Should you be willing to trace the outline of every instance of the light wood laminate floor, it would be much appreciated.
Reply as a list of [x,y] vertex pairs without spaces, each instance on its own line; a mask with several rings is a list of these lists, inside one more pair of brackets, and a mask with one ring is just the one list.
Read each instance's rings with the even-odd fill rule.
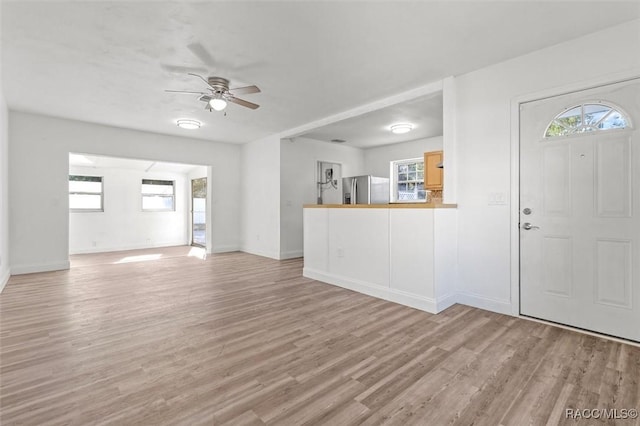
[[[304,278],[301,259],[277,261],[242,253],[217,254],[203,260],[186,247],[72,257],[72,270],[12,277],[0,298],[0,423],[33,425],[92,424],[135,425],[185,424],[276,425],[326,424],[460,425],[593,424],[597,422],[565,419],[565,408],[640,408],[640,348],[457,304],[436,316]],[[639,425],[637,419],[607,424]]]

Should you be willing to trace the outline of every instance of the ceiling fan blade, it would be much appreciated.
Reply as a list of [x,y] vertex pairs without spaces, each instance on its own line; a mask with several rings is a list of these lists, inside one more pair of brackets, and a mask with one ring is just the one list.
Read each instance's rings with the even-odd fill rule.
[[213,98],[210,96],[205,94],[205,95],[202,96],[198,99],[201,101],[209,103],[208,102]]
[[209,82],[203,77],[200,75],[193,73],[188,73],[188,75],[193,76],[194,76],[200,79],[208,85],[206,86],[210,86]]
[[207,66],[213,68],[215,64],[214,58],[206,49],[201,43],[197,42],[198,43],[191,43],[186,47]]
[[207,93],[203,92],[195,91],[191,91],[173,90],[165,90],[165,92],[183,94],[194,94],[207,95]]
[[161,68],[166,71],[173,73],[179,74],[200,73],[206,73],[207,69],[195,67],[179,66],[167,64],[161,64]]
[[234,96],[229,96],[226,98],[228,102],[234,103],[251,109],[255,109],[259,108],[259,105],[248,101],[233,97]]
[[237,88],[229,89],[229,92],[234,95],[238,95],[247,94],[257,93],[261,92],[259,88],[254,85],[250,85],[252,86],[241,87]]

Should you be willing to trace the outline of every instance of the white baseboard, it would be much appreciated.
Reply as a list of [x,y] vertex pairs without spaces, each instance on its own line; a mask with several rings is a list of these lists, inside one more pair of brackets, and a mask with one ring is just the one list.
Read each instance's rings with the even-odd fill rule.
[[227,246],[217,246],[213,247],[211,253],[224,253],[240,251],[240,247],[238,246],[233,246],[229,245]]
[[11,272],[9,268],[5,268],[0,274],[0,293],[2,292],[8,282],[9,278],[10,278]]
[[511,316],[513,315],[512,310],[511,302],[507,300],[492,299],[480,295],[463,292],[459,292],[457,295],[457,302],[466,305],[490,311]]
[[70,254],[82,254],[101,253],[108,252],[123,251],[143,249],[150,249],[168,247],[181,246],[190,245],[183,241],[174,241],[172,242],[167,242],[152,244],[137,244],[121,246],[101,247],[95,247],[78,249],[70,250]]
[[280,259],[280,254],[279,252],[256,249],[245,247],[241,247],[241,251],[246,253],[256,255],[273,259],[278,260]]
[[305,267],[303,270],[303,276],[330,284],[335,285],[372,296],[435,314],[444,310],[457,303],[507,315],[512,315],[512,308],[510,301],[493,299],[482,296],[469,293],[452,293],[435,299],[429,298],[379,285],[360,281],[331,274],[311,268]]
[[62,262],[57,262],[41,264],[27,265],[17,265],[11,267],[11,275],[19,275],[33,273],[46,272],[62,270],[66,270],[70,268],[70,261],[64,261]]
[[434,314],[439,312],[456,303],[455,295],[448,295],[438,300],[433,299],[374,284],[335,275],[305,267],[303,270],[303,276],[330,284],[335,285],[365,294],[407,306]]
[[436,304],[437,312],[441,312],[457,303],[458,303],[458,298],[456,293],[452,293],[441,297],[436,300]]
[[292,250],[294,251],[289,251],[281,252],[279,256],[280,260],[290,259],[303,257],[303,250]]

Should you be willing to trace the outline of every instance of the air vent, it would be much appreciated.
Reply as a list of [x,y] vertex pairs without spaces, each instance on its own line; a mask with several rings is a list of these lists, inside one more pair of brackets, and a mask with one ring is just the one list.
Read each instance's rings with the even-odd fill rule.
[[339,139],[332,139],[331,142],[334,143],[345,143],[346,141],[347,140]]

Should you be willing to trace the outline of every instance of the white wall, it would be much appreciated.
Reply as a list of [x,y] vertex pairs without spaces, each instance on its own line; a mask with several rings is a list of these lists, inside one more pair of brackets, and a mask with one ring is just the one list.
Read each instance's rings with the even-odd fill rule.
[[512,199],[504,205],[488,206],[489,193],[502,193],[508,198],[511,191],[511,172],[512,137],[517,142],[517,131],[512,131],[511,103],[522,96],[543,92],[563,93],[568,88],[600,78],[614,79],[616,73],[640,71],[640,20],[631,22],[485,68],[456,78],[455,126],[457,147],[459,242],[459,280],[460,302],[505,313],[512,313],[513,306],[517,307],[517,295],[511,292],[511,232],[518,232],[517,225],[511,218],[511,204],[518,204],[518,199]]
[[211,166],[213,194],[211,217],[214,252],[238,250],[240,243],[240,184],[238,175],[241,171],[241,148],[236,145],[169,136],[11,111],[9,115],[9,154],[10,248],[12,273],[34,272],[67,268],[69,247],[68,174],[68,153],[73,152],[120,157],[206,165]]
[[[104,212],[69,212],[69,254],[98,252],[183,245],[190,244],[188,215],[190,200],[189,181],[187,175],[178,173],[156,172],[149,172],[127,169],[82,167],[70,166],[70,174],[103,176],[103,190]],[[154,179],[174,181],[175,211],[142,211],[141,202],[141,179]]]
[[[283,139],[280,144],[281,160],[280,180],[281,184],[280,192],[281,196],[280,205],[280,258],[300,257],[303,253],[303,204],[317,204],[317,161],[324,161],[341,164],[341,177],[364,174],[363,154],[361,149],[348,146],[324,142],[307,138],[298,137],[291,139]],[[341,188],[341,180],[338,187]]]
[[227,181],[237,178],[241,180],[242,207],[242,251],[272,258],[278,259],[280,254],[280,139],[278,135],[274,135],[242,145],[242,168],[235,173],[227,177]]
[[10,262],[9,251],[9,240],[8,179],[8,112],[6,104],[0,87],[0,292],[4,288],[9,278],[10,270],[9,266]]
[[422,157],[425,152],[443,150],[443,136],[437,136],[437,137],[422,139],[401,143],[370,148],[364,150],[364,164],[365,174],[370,174],[376,176],[389,178],[390,166],[390,161]]
[[[9,237],[9,196],[8,181],[9,177],[8,172],[9,163],[8,156],[8,111],[2,88],[2,66],[0,66],[0,292],[3,290],[9,278],[10,274]],[[2,62],[2,54],[0,45],[0,65]],[[2,6],[0,3],[0,22],[2,14]]]

